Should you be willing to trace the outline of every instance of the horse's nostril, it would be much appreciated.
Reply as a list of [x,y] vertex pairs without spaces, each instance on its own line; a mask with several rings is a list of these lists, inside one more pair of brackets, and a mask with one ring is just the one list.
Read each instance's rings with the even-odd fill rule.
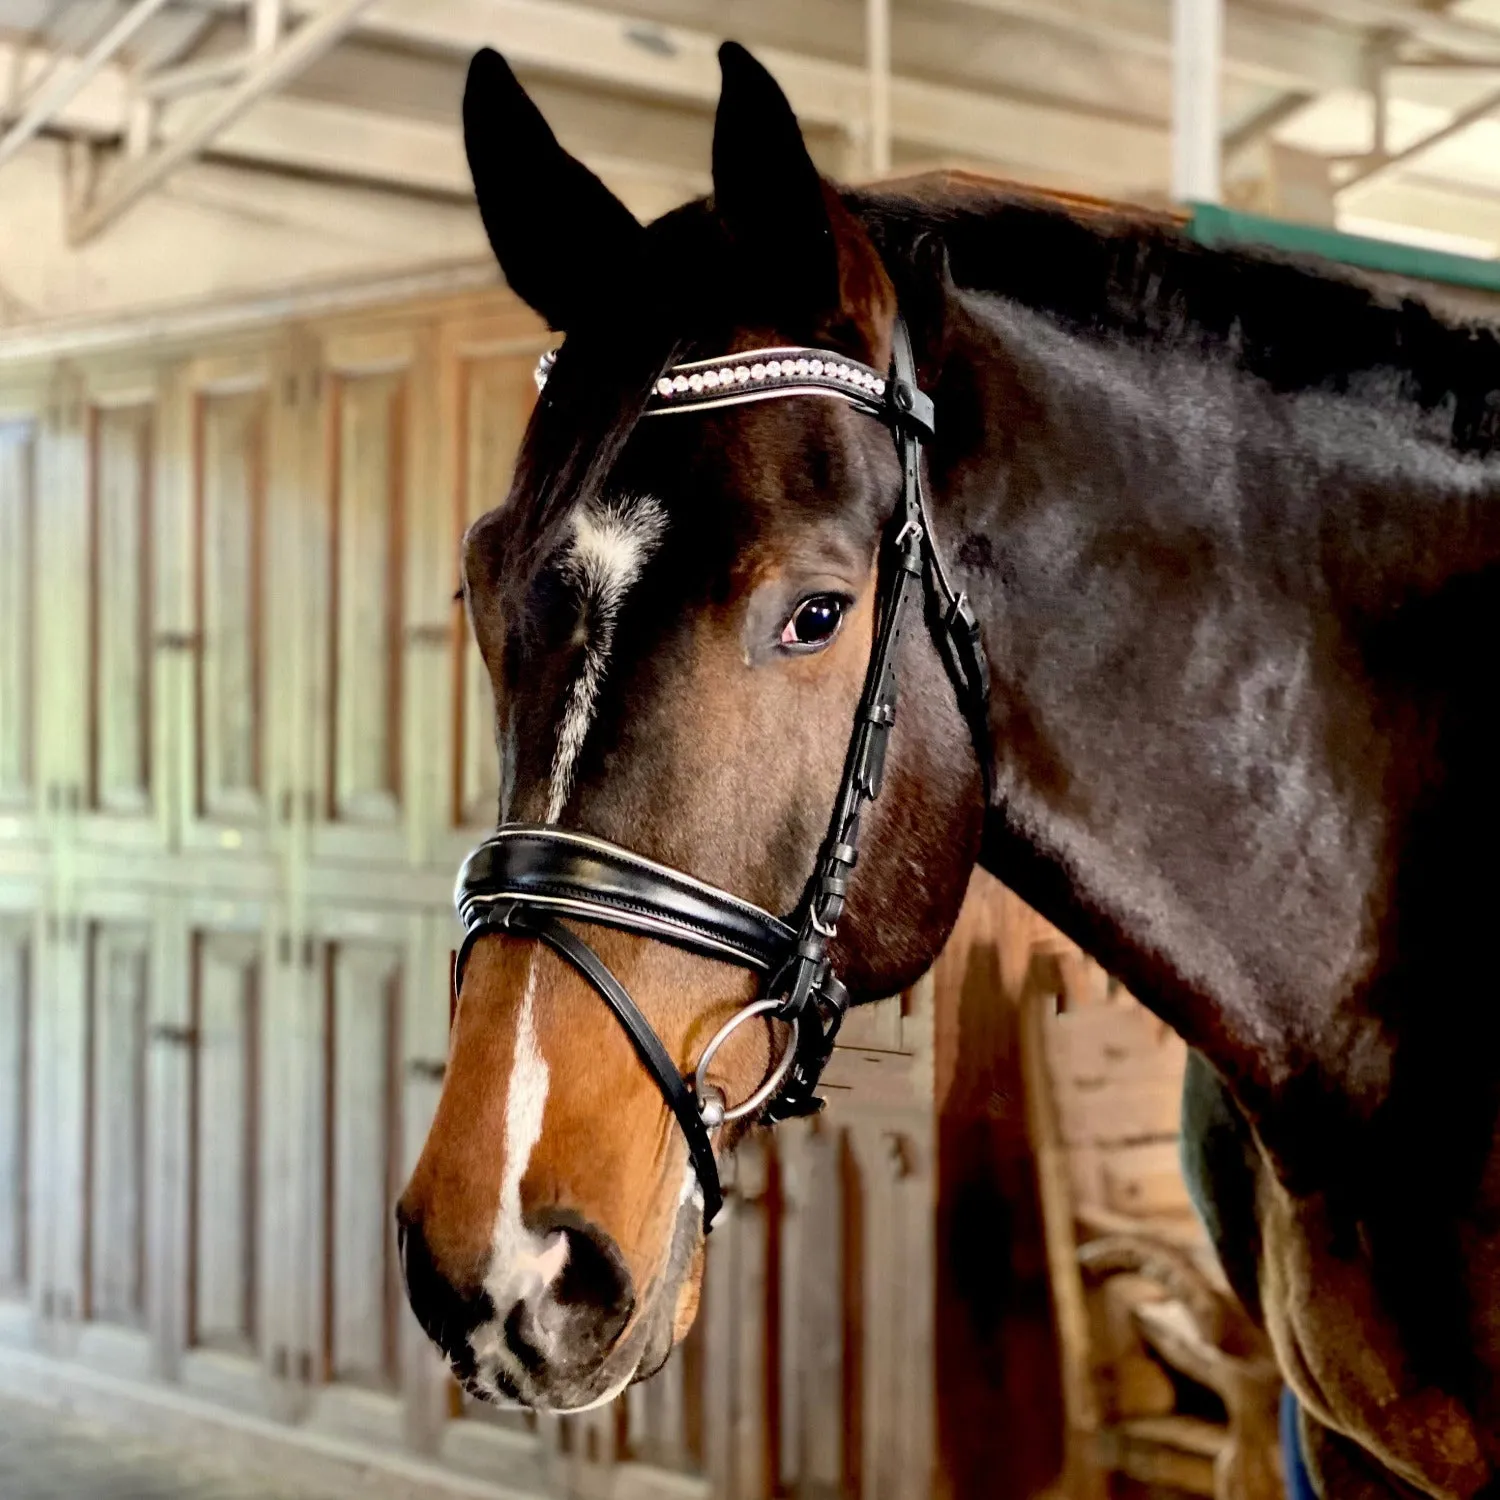
[[628,1323],[634,1304],[632,1280],[619,1252],[607,1238],[571,1220],[565,1223],[553,1222],[542,1231],[549,1239],[561,1234],[566,1240],[566,1256],[556,1273],[527,1287],[504,1317],[505,1342],[522,1368],[534,1376],[547,1367],[559,1369],[585,1367],[595,1362],[612,1347]]
[[585,1228],[569,1226],[563,1229],[568,1241],[568,1255],[561,1272],[552,1285],[553,1298],[561,1304],[590,1308],[606,1314],[618,1316],[622,1327],[633,1302],[631,1278],[620,1254],[611,1242]]

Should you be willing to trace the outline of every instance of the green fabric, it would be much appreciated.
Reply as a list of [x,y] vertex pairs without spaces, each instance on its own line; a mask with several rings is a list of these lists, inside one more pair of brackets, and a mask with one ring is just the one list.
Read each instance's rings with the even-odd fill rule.
[[1331,229],[1288,222],[1208,204],[1193,204],[1186,233],[1205,246],[1264,246],[1299,255],[1313,255],[1368,270],[1500,293],[1500,261],[1479,259],[1348,234]]

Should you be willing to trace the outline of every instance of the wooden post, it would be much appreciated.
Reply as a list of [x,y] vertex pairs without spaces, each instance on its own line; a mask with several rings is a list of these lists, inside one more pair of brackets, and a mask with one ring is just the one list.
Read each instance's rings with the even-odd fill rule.
[[1028,1497],[1040,1494],[1062,1464],[1062,1418],[1042,1233],[1027,1136],[1020,1068],[1017,1001],[1037,945],[1048,932],[1034,915],[990,877],[978,873],[954,932],[933,971],[935,1002],[936,1224],[936,1493],[958,1500],[981,1496]]

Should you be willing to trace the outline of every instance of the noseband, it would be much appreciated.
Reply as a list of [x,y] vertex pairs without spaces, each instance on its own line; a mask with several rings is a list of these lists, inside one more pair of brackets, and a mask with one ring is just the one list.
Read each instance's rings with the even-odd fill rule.
[[[902,475],[901,499],[888,525],[879,572],[875,638],[829,827],[804,898],[786,919],[610,842],[550,825],[504,824],[469,856],[460,872],[454,900],[466,934],[454,965],[455,998],[473,945],[482,935],[501,934],[539,939],[575,968],[613,1011],[683,1131],[702,1194],[706,1232],[723,1201],[711,1135],[725,1123],[757,1112],[772,1121],[814,1113],[823,1106],[815,1091],[848,1004],[848,992],[832,970],[829,956],[858,856],[861,812],[881,791],[887,746],[895,717],[897,653],[918,579],[925,583],[928,623],[964,710],[988,782],[988,673],[974,614],[963,593],[953,591],[935,546],[921,485],[921,444],[933,434],[933,403],[918,389],[908,333],[898,318],[888,376],[834,352],[803,348],[764,349],[674,366],[657,380],[644,415],[658,417],[802,395],[835,396],[885,423],[894,434]],[[654,937],[700,955],[754,970],[761,976],[761,997],[737,1011],[704,1047],[691,1076],[684,1078],[644,1014],[595,952],[563,919]],[[781,1057],[755,1094],[732,1107],[705,1082],[709,1064],[734,1029],[759,1016],[784,1022],[791,1032]]]

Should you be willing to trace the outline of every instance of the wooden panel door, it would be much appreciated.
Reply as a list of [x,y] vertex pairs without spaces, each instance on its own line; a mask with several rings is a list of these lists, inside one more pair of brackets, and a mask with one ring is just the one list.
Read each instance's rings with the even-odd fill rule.
[[5,845],[40,837],[38,652],[39,648],[38,525],[42,402],[40,392],[24,389],[0,393],[0,829]]
[[416,789],[420,780],[421,733],[413,718],[411,651],[422,645],[415,612],[423,590],[420,567],[432,489],[427,458],[431,428],[430,360],[424,331],[411,325],[329,332],[320,348],[320,441],[314,452],[305,525],[311,523],[310,629],[313,718],[308,739],[313,808],[310,851],[314,860],[406,865],[416,856]]
[[[447,541],[445,561],[456,587],[461,537],[473,520],[506,501],[519,448],[537,395],[535,376],[538,357],[554,338],[539,330],[530,314],[517,313],[445,323],[441,336],[441,442],[442,490],[453,499],[442,533]],[[432,812],[433,855],[443,867],[452,867],[497,824],[500,769],[496,744],[491,683],[461,605],[453,606],[453,626],[443,640],[450,658],[446,673],[432,680],[432,688],[442,692],[441,709],[427,720],[438,739],[440,779]]]
[[89,619],[87,399],[81,375],[74,367],[49,371],[43,420],[37,432],[33,549],[36,585],[41,585],[34,604],[37,639],[35,694],[38,748],[36,768],[53,856],[60,857],[75,837],[77,819],[85,810],[89,765],[89,634],[83,623]]
[[268,1146],[268,1128],[286,1106],[279,1063],[279,1030],[273,1030],[277,968],[271,910],[262,902],[204,900],[190,902],[187,914],[187,966],[191,1044],[187,1098],[185,1297],[179,1376],[187,1387],[245,1410],[271,1414],[279,1408],[275,1380],[286,1375],[285,1356],[275,1359],[276,1309],[268,1298],[268,1256],[277,1237],[286,1232],[286,1188]]
[[413,1003],[420,1003],[424,921],[419,913],[314,908],[312,919],[315,949],[300,1072],[313,1084],[308,1132],[321,1149],[307,1152],[304,1197],[310,1208],[310,1306],[305,1353],[310,1359],[309,1417],[320,1426],[384,1443],[403,1432],[404,1341],[412,1324],[401,1287],[394,1230],[394,1207],[407,1169],[409,1132],[404,1118],[412,1034],[407,1018]]
[[80,431],[83,517],[75,575],[83,588],[85,609],[73,626],[82,633],[85,657],[82,801],[76,835],[82,846],[161,848],[170,836],[170,808],[164,792],[155,667],[159,538],[164,534],[159,477],[160,402],[155,371],[127,368],[89,370],[84,377]]
[[46,1174],[36,1158],[35,1113],[38,1105],[36,1035],[41,922],[39,892],[26,884],[0,881],[0,1341],[29,1345],[35,1340],[37,1324],[38,1266],[41,1238],[38,1216],[46,1207]]
[[161,969],[161,948],[152,904],[137,894],[105,888],[84,893],[79,905],[82,932],[81,1081],[73,1094],[82,1109],[77,1128],[82,1169],[78,1327],[68,1350],[90,1366],[140,1378],[152,1369],[149,1304],[151,1166],[148,1157],[148,1123],[153,1105],[148,1086],[148,1056],[156,1020]]
[[146,1054],[152,1019],[159,950],[153,901],[139,891],[115,885],[75,891],[65,911],[49,911],[38,979],[45,1002],[32,1010],[32,1127],[28,1134],[37,1217],[30,1234],[33,1281],[40,1287],[38,1339],[48,1351],[122,1374],[144,1376],[152,1365],[147,1321],[148,1203]]
[[236,857],[274,852],[278,828],[292,818],[292,787],[284,764],[298,689],[294,674],[303,567],[296,541],[301,483],[300,387],[286,368],[279,344],[204,357],[187,365],[174,389],[169,433],[181,520],[166,645],[176,645],[185,669],[177,700],[182,766],[178,792],[183,847],[197,851],[220,851]]
[[88,954],[85,928],[79,916],[60,913],[50,892],[38,971],[40,992],[45,997],[32,1016],[36,1099],[33,1115],[34,1180],[45,1196],[32,1242],[36,1249],[32,1272],[39,1283],[37,1336],[40,1347],[64,1355],[76,1350],[84,1299],[84,1208],[86,1200],[86,1005]]

